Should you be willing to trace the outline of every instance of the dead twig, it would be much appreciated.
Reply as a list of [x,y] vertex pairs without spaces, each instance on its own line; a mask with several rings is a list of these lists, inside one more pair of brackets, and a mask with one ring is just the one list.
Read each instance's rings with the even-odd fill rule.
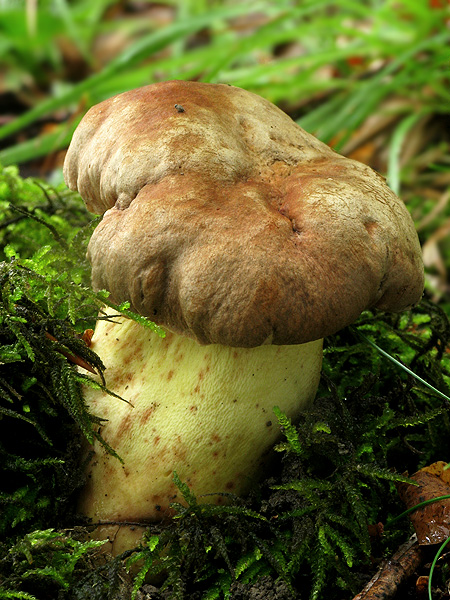
[[374,577],[368,583],[361,592],[354,597],[353,600],[388,600],[394,597],[397,592],[399,587],[406,582],[411,575],[416,571],[423,561],[423,551],[418,542],[415,534],[406,543],[402,545],[394,555],[384,563]]

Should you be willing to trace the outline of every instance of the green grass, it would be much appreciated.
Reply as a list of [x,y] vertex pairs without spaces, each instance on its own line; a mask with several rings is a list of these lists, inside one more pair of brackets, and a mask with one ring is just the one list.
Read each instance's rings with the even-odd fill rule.
[[[254,2],[249,6],[241,3],[171,2],[175,15],[172,22],[161,26],[150,20],[128,19],[124,25],[101,19],[108,2],[59,2],[39,2],[34,35],[27,28],[25,10],[15,8],[17,3],[5,2],[0,6],[3,59],[7,85],[13,90],[25,85],[46,87],[44,99],[34,102],[30,110],[0,128],[0,140],[17,133],[38,120],[62,110],[66,116],[51,135],[39,135],[0,151],[0,163],[7,164],[24,162],[66,146],[81,114],[91,105],[122,91],[161,80],[175,78],[230,83],[255,92],[290,109],[303,127],[340,149],[367,117],[379,110],[387,97],[398,95],[408,100],[399,113],[400,126],[390,158],[390,180],[398,188],[398,170],[396,156],[411,114],[448,113],[450,104],[448,81],[450,32],[446,26],[449,9],[431,9],[424,0],[402,2],[309,0],[294,4],[286,0]],[[125,48],[101,68],[96,63],[93,45],[97,36],[112,30],[120,31],[128,41]],[[88,76],[80,81],[65,80],[64,60],[54,40],[60,35],[65,35],[78,50]],[[249,13],[265,15],[263,21],[240,26],[237,22]],[[207,32],[207,41],[196,38],[200,31]],[[25,83],[25,75],[33,81]]]

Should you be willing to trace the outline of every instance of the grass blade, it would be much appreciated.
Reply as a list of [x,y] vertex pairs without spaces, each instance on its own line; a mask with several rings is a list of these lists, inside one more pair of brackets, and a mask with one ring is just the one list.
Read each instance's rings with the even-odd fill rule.
[[216,21],[229,19],[248,12],[248,7],[244,5],[239,5],[231,8],[219,9],[185,21],[177,21],[170,25],[145,36],[133,44],[108,64],[104,70],[91,76],[77,84],[59,96],[50,98],[39,104],[23,115],[0,128],[0,140],[22,129],[42,117],[62,107],[78,101],[86,93],[92,90],[112,77],[116,74],[132,67],[173,42],[202,29]]
[[412,113],[402,120],[396,128],[393,135],[389,151],[387,181],[388,184],[395,194],[399,195],[400,191],[401,152],[404,141],[408,133],[414,126],[418,122],[427,114],[431,112],[431,106],[428,109],[420,111],[416,113]]
[[374,348],[381,354],[390,360],[422,384],[444,399],[450,402],[450,397],[445,394],[433,386],[415,373],[405,365],[401,362],[396,359],[384,350],[363,334],[361,332],[357,332],[366,342]]

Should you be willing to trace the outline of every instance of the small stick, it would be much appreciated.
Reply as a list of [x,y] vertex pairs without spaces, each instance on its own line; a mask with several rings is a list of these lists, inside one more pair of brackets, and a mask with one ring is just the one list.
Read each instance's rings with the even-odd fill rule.
[[397,592],[399,587],[410,577],[421,564],[423,560],[423,552],[418,543],[416,535],[413,535],[405,544],[401,545],[395,554],[389,559],[385,561],[379,570],[359,594],[357,594],[352,600],[387,600],[393,598]]

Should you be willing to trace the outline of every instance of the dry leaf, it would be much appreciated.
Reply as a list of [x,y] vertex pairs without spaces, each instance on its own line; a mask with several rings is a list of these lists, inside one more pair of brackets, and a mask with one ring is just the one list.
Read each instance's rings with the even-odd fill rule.
[[[400,497],[408,509],[428,500],[450,494],[450,470],[445,470],[446,463],[440,461],[420,470],[410,477],[419,485],[401,483],[396,486]],[[420,545],[433,545],[445,541],[450,535],[450,499],[436,501],[417,509],[410,514],[410,518],[413,524]]]

